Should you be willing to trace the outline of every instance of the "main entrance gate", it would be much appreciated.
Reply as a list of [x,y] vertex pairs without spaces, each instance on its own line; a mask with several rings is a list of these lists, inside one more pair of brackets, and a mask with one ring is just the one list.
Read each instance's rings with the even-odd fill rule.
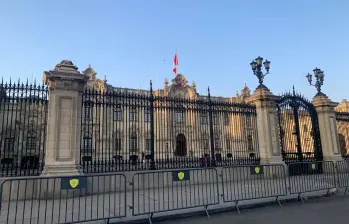
[[298,94],[293,90],[293,93],[288,93],[284,94],[277,104],[277,111],[280,136],[280,142],[282,153],[282,157],[286,164],[297,162],[316,161],[322,161],[322,154],[320,136],[317,113],[314,106],[302,96]]

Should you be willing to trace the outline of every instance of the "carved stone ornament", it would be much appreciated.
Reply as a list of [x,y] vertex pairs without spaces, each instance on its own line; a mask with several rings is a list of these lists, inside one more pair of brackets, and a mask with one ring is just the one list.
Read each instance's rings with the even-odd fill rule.
[[174,79],[172,79],[173,85],[181,86],[185,87],[186,86],[188,81],[186,79],[184,76],[185,75],[179,74],[178,73]]
[[51,91],[59,89],[63,90],[74,91],[82,91],[82,90],[86,83],[89,78],[88,76],[79,72],[78,69],[71,61],[67,60],[62,60],[61,63],[56,65],[54,69],[55,70],[45,71],[43,75],[43,80],[45,84],[49,86],[49,90]]

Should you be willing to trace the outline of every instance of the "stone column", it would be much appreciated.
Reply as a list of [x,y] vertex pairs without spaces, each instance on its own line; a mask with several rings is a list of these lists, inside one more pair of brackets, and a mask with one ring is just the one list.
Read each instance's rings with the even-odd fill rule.
[[257,88],[254,92],[252,96],[245,100],[248,103],[252,103],[256,105],[257,117],[257,121],[258,135],[261,164],[285,164],[282,160],[279,138],[278,126],[278,122],[276,108],[276,102],[280,97],[272,94],[268,88],[263,86]]
[[45,160],[45,165],[42,175],[46,176],[53,175],[75,175],[79,174],[80,151],[81,113],[82,91],[89,77],[84,74],[79,72],[77,67],[72,62],[64,59],[60,64],[57,64],[53,70],[44,72],[43,76],[43,80],[49,88],[48,112]]
[[326,95],[322,94],[318,94],[314,97],[312,102],[316,109],[318,116],[318,118],[320,133],[321,142],[323,155],[323,160],[328,161],[338,161],[342,159],[339,148],[339,137],[338,139],[336,120],[334,108],[339,104],[338,103],[332,102]]

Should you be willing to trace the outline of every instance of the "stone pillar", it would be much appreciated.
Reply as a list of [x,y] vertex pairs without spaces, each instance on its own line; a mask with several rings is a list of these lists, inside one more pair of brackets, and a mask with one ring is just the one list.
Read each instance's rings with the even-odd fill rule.
[[81,113],[82,91],[89,77],[84,74],[79,72],[77,67],[72,62],[64,59],[60,64],[57,64],[53,70],[44,72],[43,76],[43,80],[49,88],[48,112],[45,160],[45,165],[42,175],[46,176],[53,175],[75,175],[79,174],[80,151]]
[[282,160],[279,138],[278,126],[278,122],[276,108],[276,102],[280,97],[272,94],[268,88],[264,87],[259,87],[254,91],[253,95],[246,100],[247,103],[252,103],[256,105],[257,117],[257,121],[258,135],[261,164],[285,164]]
[[338,161],[342,159],[339,148],[339,137],[338,139],[336,120],[334,108],[339,104],[331,101],[326,95],[319,94],[314,97],[312,102],[316,109],[318,116],[318,118],[320,133],[321,142],[323,155],[323,160],[328,161]]

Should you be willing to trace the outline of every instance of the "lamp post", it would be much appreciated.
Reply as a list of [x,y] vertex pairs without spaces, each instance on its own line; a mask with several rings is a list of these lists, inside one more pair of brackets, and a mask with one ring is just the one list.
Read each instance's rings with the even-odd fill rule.
[[317,90],[317,94],[314,96],[325,96],[325,94],[321,92],[321,86],[323,85],[324,77],[324,73],[321,69],[317,68],[316,67],[313,71],[316,79],[315,84],[312,84],[312,76],[309,72],[307,76],[306,76],[310,85],[315,87]]
[[[263,58],[259,56],[257,58],[250,63],[252,69],[254,74],[258,78],[259,82],[259,87],[258,85],[257,89],[261,88],[265,88],[268,89],[263,83],[264,77],[268,74],[269,74],[270,65],[270,61],[269,61],[266,59],[263,63]],[[262,71],[262,61],[264,66],[264,67],[266,71],[264,74]]]

